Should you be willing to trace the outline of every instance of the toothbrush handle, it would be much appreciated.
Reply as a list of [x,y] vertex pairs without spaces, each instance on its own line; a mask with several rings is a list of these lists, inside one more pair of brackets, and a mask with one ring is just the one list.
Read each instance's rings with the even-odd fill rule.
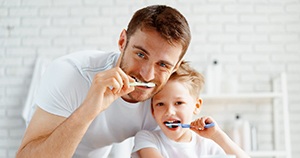
[[[207,124],[203,127],[206,128],[210,128],[215,126],[215,125],[212,121],[212,123]],[[184,128],[190,128],[190,124],[181,124],[181,127]]]
[[207,124],[203,127],[205,128],[208,128],[213,127],[216,125],[212,122],[212,123]]
[[190,124],[181,124],[181,127],[184,128],[190,128]]

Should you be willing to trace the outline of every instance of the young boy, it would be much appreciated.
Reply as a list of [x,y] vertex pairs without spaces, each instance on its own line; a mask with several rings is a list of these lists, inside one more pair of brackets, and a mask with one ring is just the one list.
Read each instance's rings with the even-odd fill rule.
[[[195,158],[198,157],[202,157],[206,155],[236,155],[237,158],[242,157],[240,158],[250,157],[240,148],[222,131],[214,120],[210,117],[203,117],[193,121],[193,115],[199,114],[202,103],[202,100],[198,98],[204,82],[202,75],[193,69],[185,62],[183,62],[180,68],[174,73],[171,76],[164,88],[152,98],[152,114],[161,129],[153,132],[144,130],[137,133],[135,139],[135,145],[133,150],[132,157],[140,157],[144,158],[148,157],[155,158],[191,157]],[[175,123],[190,124],[190,128],[183,128],[179,126],[168,126],[168,123]],[[210,123],[216,124],[208,129],[203,126]]]

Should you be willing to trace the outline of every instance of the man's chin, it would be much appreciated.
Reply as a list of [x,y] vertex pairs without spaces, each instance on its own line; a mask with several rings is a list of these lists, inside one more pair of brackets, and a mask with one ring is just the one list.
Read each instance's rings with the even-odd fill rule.
[[150,94],[143,94],[135,92],[132,92],[124,96],[121,97],[126,101],[132,103],[141,102],[145,101],[151,98],[153,96]]

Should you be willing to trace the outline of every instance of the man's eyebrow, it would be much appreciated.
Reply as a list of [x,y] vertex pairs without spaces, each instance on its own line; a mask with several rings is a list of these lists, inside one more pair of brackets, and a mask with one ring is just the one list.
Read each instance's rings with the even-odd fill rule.
[[141,50],[147,54],[148,55],[150,55],[149,52],[142,47],[141,46],[133,45],[133,48]]
[[[140,46],[134,45],[133,48],[138,49],[142,51],[149,56],[151,54],[149,52],[142,47]],[[168,61],[164,60],[160,60],[160,62],[165,63],[165,64],[170,66],[173,67],[174,67],[174,64],[173,64]]]

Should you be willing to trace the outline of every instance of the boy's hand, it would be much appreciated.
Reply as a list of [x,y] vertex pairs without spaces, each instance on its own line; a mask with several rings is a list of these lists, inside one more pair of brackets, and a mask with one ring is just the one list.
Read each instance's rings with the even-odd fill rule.
[[[206,117],[202,117],[197,119],[191,123],[191,125],[190,129],[192,130],[201,136],[207,138],[212,139],[216,133],[220,130],[221,130],[215,121],[216,120],[214,120],[210,117],[208,116],[204,116]],[[208,128],[204,128],[205,125],[210,123],[214,123],[215,125],[215,126]]]

